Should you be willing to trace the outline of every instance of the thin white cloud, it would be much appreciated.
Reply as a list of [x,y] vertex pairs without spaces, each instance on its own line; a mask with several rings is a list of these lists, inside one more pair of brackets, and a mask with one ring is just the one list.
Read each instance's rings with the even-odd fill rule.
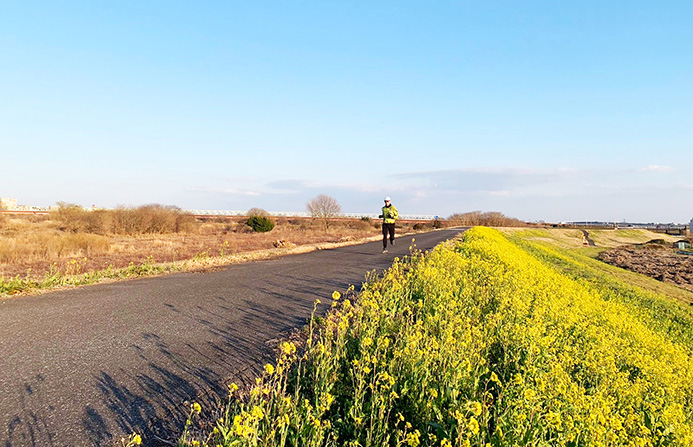
[[317,193],[325,191],[348,191],[366,193],[383,193],[387,191],[392,191],[401,190],[402,186],[391,187],[387,187],[363,183],[341,183],[321,182],[297,180],[279,180],[264,184],[268,189],[267,193],[275,193],[281,191],[290,191],[294,193]]
[[664,173],[671,172],[675,170],[674,168],[669,166],[656,165],[652,164],[654,165],[649,165],[646,167],[640,168],[639,171],[644,172],[655,172]]
[[186,189],[189,191],[203,193],[209,193],[226,195],[247,196],[259,196],[263,194],[257,191],[249,190],[244,190],[233,188],[209,187],[192,187]]
[[392,176],[397,180],[421,183],[432,189],[465,192],[480,192],[509,193],[521,188],[543,185],[564,181],[571,178],[579,178],[579,171],[564,168],[548,169],[532,169],[499,167],[497,168],[470,168],[451,170],[443,170],[396,174]]
[[500,197],[508,197],[512,195],[513,194],[509,191],[504,190],[502,191],[493,191],[489,192],[490,195]]

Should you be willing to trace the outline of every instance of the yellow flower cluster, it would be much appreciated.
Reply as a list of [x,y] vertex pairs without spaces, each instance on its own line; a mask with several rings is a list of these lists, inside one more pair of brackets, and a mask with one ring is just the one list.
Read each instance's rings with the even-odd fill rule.
[[475,228],[466,232],[463,241],[445,243],[426,255],[418,253],[396,263],[379,278],[368,281],[353,304],[347,298],[337,303],[319,325],[312,319],[300,352],[293,342],[281,343],[276,368],[269,364],[246,400],[233,399],[208,441],[208,445],[271,446],[405,446],[570,445],[617,446],[693,445],[693,351],[688,341],[693,339],[693,324],[678,313],[673,323],[665,313],[646,310],[644,292],[601,280],[587,261],[581,263],[566,254],[507,238],[493,229]]

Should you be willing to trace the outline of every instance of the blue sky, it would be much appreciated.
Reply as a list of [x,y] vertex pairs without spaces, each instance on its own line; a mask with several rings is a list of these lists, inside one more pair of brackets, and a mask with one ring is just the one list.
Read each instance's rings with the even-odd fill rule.
[[58,201],[101,206],[164,203],[191,209],[249,209],[304,211],[306,201],[320,193],[333,195],[347,212],[377,212],[386,194],[403,213],[445,215],[473,210],[496,211],[527,220],[613,220],[683,222],[693,218],[693,6],[690,1],[283,1],[7,2],[0,4],[0,197],[13,197],[26,204],[51,205]]

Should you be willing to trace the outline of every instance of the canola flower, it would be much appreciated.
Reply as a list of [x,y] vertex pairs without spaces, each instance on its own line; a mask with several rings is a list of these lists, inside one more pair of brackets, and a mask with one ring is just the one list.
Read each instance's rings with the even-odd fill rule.
[[132,433],[126,438],[121,438],[120,442],[122,447],[131,447],[138,446],[142,444],[142,439],[140,435],[136,433]]
[[494,229],[475,228],[466,232],[462,241],[442,244],[425,256],[414,252],[410,258],[396,262],[381,278],[368,282],[355,300],[341,300],[319,325],[311,321],[308,342],[299,350],[293,342],[280,343],[276,370],[261,377],[245,399],[232,398],[222,419],[202,443],[206,445],[241,446],[537,446],[554,445],[617,446],[693,445],[693,351],[688,341],[693,339],[693,326],[684,314],[669,315],[647,309],[648,297],[643,291],[606,281],[584,280],[588,277],[601,278],[588,262],[524,241],[510,240]]

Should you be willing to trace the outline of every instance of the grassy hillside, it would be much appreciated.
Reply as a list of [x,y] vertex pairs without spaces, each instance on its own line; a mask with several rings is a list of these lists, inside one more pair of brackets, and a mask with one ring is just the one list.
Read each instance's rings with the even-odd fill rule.
[[[619,230],[588,230],[590,237],[594,242],[597,248],[610,248],[626,244],[632,244],[643,243],[655,239],[661,239],[672,243],[681,238],[661,233],[656,233],[648,230],[634,229],[621,229]],[[501,231],[507,234],[520,236],[523,239],[539,242],[547,242],[562,248],[579,248],[583,246],[582,231],[575,229],[543,229],[503,228]]]
[[508,235],[515,243],[526,242],[525,247],[534,247],[535,253],[539,248],[552,249],[575,261],[574,263],[567,263],[555,257],[551,260],[546,260],[556,267],[562,267],[565,273],[573,272],[572,277],[592,274],[592,282],[602,281],[612,283],[616,281],[623,287],[636,287],[658,295],[660,301],[668,302],[673,300],[683,304],[693,303],[693,293],[669,283],[665,283],[652,278],[610,265],[597,260],[598,253],[608,248],[626,244],[636,244],[645,242],[655,239],[663,239],[669,243],[681,238],[644,230],[598,230],[589,232],[591,236],[595,241],[596,247],[583,247],[581,234],[580,230],[543,229],[526,230],[505,228],[501,231]]
[[[693,445],[693,324],[690,311],[665,296],[633,286],[579,250],[566,250],[555,243],[531,241],[519,234],[509,237],[488,228],[475,228],[465,233],[463,241],[441,245],[429,254],[395,264],[380,280],[369,283],[353,303],[334,295],[333,313],[319,323],[312,321],[305,347],[283,342],[277,363],[265,365],[265,373],[245,396],[231,385],[231,403],[204,436],[194,437],[188,429],[180,442],[184,445],[402,446],[609,445]],[[191,405],[191,426],[198,422],[201,407]]]

